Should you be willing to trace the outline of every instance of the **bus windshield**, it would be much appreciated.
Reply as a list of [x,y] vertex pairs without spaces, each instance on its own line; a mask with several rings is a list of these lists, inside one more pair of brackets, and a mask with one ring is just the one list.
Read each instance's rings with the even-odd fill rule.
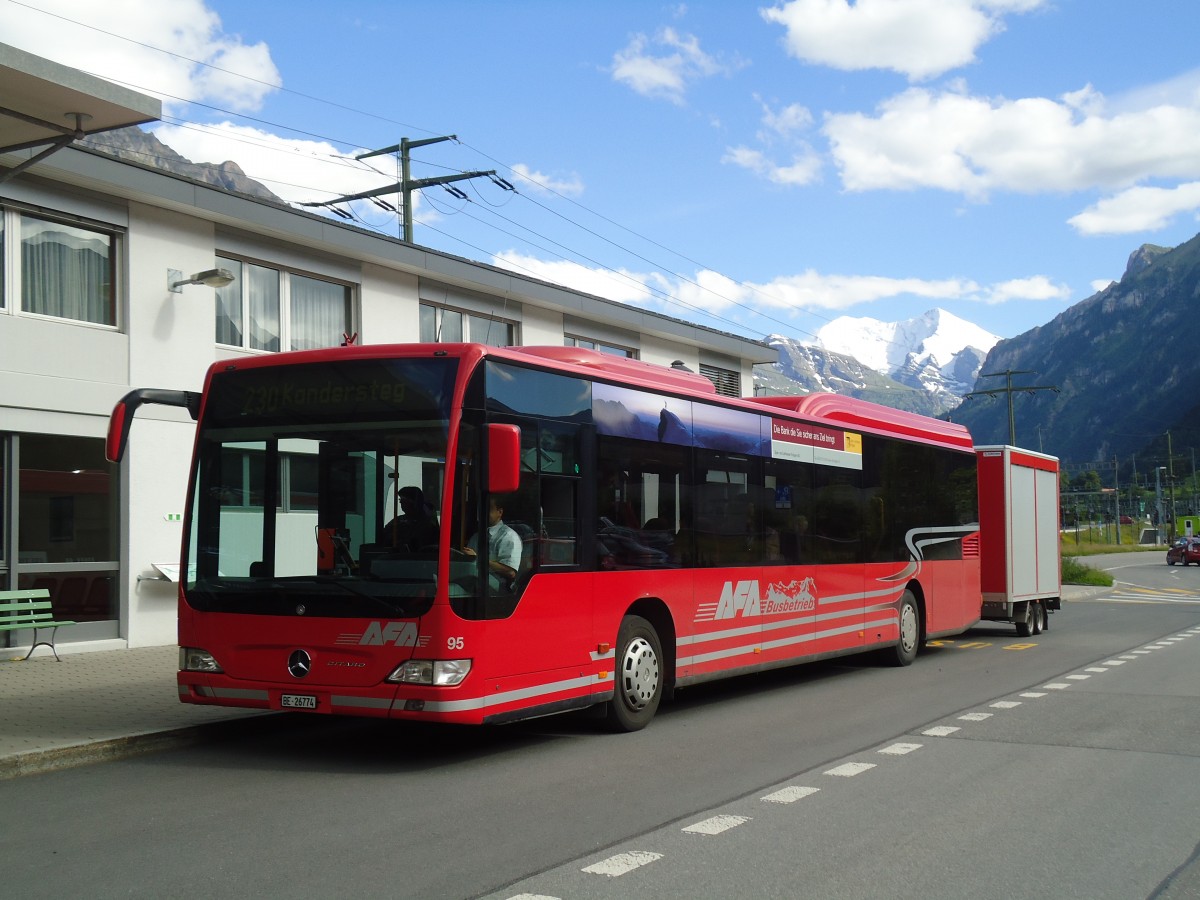
[[195,609],[236,613],[354,617],[416,617],[429,610],[435,591],[450,404],[457,360],[427,359],[353,360],[315,364],[234,368],[214,375],[198,433],[184,598]]

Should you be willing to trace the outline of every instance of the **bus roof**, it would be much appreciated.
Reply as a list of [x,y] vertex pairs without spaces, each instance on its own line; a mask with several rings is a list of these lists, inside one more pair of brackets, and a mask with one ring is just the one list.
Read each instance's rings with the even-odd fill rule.
[[604,379],[647,390],[672,392],[711,402],[715,401],[747,409],[775,409],[830,426],[854,428],[873,433],[899,436],[918,441],[973,451],[973,441],[965,426],[833,393],[813,393],[808,395],[732,398],[717,395],[714,383],[704,376],[680,366],[664,366],[578,347],[532,345],[500,348],[468,343],[411,344],[356,345],[218,361],[210,369],[210,373],[226,369],[394,356],[410,357],[427,354],[465,358],[493,357],[545,366],[561,371],[572,371],[583,377]]

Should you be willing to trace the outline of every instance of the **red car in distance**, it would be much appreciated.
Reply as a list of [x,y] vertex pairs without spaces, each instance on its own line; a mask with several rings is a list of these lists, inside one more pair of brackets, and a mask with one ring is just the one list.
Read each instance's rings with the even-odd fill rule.
[[1200,537],[1184,537],[1177,540],[1167,551],[1166,559],[1167,565],[1181,564],[1185,566],[1191,563],[1200,565]]

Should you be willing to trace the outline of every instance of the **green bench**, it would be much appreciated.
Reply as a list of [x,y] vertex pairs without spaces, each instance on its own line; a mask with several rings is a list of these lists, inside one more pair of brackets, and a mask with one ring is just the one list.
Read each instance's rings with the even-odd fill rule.
[[[48,589],[29,589],[13,591],[0,591],[0,632],[22,629],[34,629],[34,642],[28,654],[22,659],[28,659],[38,646],[48,646],[54,654],[56,661],[60,661],[54,644],[57,628],[61,626],[77,624],[73,621],[55,620]],[[50,640],[38,640],[38,633],[46,628],[50,630]]]

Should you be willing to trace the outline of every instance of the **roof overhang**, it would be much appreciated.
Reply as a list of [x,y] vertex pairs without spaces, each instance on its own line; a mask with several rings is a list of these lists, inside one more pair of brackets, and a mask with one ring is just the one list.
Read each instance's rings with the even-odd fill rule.
[[65,146],[88,135],[158,120],[161,116],[161,101],[81,71],[50,61],[5,44],[0,45],[0,154],[42,147],[40,152],[13,168],[0,172],[0,184],[8,180],[20,171]]

